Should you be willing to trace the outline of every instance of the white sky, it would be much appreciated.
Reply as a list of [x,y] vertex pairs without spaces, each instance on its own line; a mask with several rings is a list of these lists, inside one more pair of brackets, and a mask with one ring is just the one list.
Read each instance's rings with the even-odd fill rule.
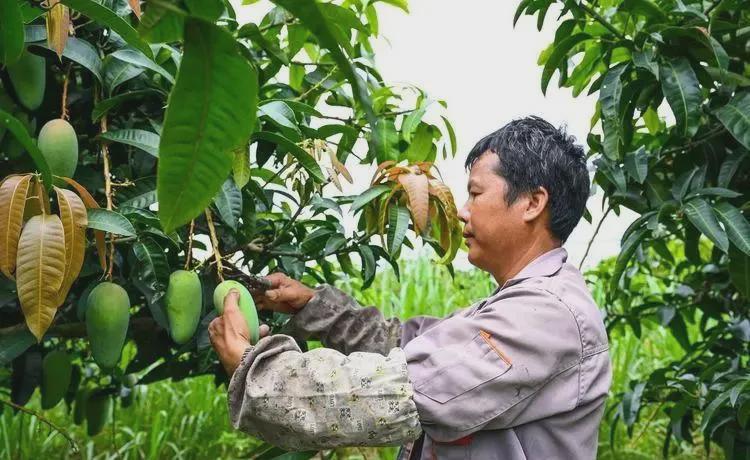
[[[527,115],[539,115],[555,125],[566,125],[569,132],[584,144],[597,97],[586,96],[572,97],[570,90],[557,88],[557,76],[553,77],[545,98],[540,89],[541,67],[536,64],[539,53],[553,40],[555,15],[550,10],[545,27],[540,33],[536,28],[536,17],[523,16],[514,30],[512,20],[518,1],[479,0],[409,0],[410,14],[383,3],[378,3],[380,37],[374,42],[376,65],[386,82],[393,84],[412,84],[425,90],[432,98],[445,100],[449,107],[440,113],[447,116],[454,126],[458,142],[458,152],[455,158],[437,161],[437,165],[459,206],[465,202],[467,174],[462,166],[467,154],[476,141],[515,118]],[[618,253],[620,237],[635,215],[618,217],[611,213],[594,243],[585,265],[589,268],[601,259]],[[593,233],[593,226],[582,220],[566,244],[572,263],[578,264]],[[349,167],[354,177],[354,185],[344,189],[348,193],[358,193],[367,188],[374,167]],[[234,1],[240,21],[257,20],[270,8],[266,0],[244,8]],[[601,193],[590,199],[588,206],[596,224],[601,216]],[[455,265],[461,269],[470,267],[464,254],[460,253]],[[347,219],[346,228],[353,228],[352,219]]]

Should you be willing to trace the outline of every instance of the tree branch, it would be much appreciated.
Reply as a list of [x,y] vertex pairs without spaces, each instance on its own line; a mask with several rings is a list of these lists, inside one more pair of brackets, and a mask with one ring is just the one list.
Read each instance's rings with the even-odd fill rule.
[[38,412],[24,407],[7,400],[0,398],[0,403],[33,416],[49,426],[54,431],[61,434],[69,443],[74,453],[79,453],[80,451],[76,442],[65,430],[48,419]]

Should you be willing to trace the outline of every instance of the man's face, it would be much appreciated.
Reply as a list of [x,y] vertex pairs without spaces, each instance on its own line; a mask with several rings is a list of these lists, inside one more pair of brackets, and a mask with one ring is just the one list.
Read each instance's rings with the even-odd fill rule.
[[507,182],[495,172],[500,163],[496,153],[486,151],[475,163],[470,172],[468,185],[469,199],[459,212],[459,217],[465,224],[463,233],[468,247],[468,261],[474,265],[489,272],[504,265],[505,259],[515,252],[511,249],[515,244],[525,241],[524,235],[527,231],[524,215],[528,199],[521,196],[510,206],[506,205],[505,197]]

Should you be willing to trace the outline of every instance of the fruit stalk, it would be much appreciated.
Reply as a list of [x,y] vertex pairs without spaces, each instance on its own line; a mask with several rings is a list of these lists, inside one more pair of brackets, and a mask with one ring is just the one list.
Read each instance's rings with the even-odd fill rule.
[[222,259],[219,249],[219,244],[214,225],[211,217],[211,213],[209,208],[205,208],[205,214],[211,238],[213,250],[213,254],[217,265],[217,273],[220,281],[224,282]]

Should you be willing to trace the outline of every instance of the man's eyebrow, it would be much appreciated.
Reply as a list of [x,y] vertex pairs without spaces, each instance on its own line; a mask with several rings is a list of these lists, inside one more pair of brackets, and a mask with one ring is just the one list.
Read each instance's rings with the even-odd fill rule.
[[473,179],[472,179],[468,181],[467,186],[467,191],[470,190],[471,186],[473,185],[477,185],[477,182]]

